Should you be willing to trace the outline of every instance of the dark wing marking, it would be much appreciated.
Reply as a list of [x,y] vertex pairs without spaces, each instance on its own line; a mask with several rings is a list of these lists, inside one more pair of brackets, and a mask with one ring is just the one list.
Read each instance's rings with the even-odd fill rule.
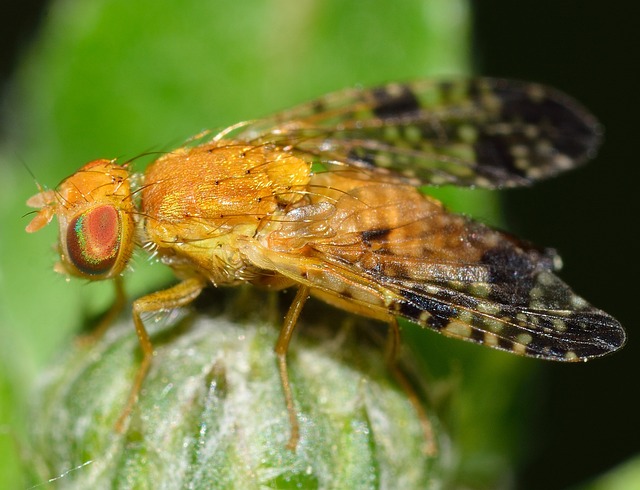
[[601,356],[614,352],[625,344],[625,335],[621,326],[613,317],[589,305],[585,300],[573,293],[569,287],[550,271],[513,269],[503,265],[488,268],[504,278],[498,282],[462,282],[454,278],[448,283],[427,284],[393,280],[386,285],[404,297],[392,306],[397,314],[421,325],[439,331],[445,335],[532,357],[563,361],[578,361]]
[[601,129],[596,119],[575,101],[559,91],[537,84],[497,79],[482,78],[456,81],[437,81],[427,80],[404,84],[391,84],[368,90],[354,89],[334,93],[266,119],[246,125],[235,137],[253,143],[273,143],[306,155],[315,161],[340,163],[375,170],[381,169],[398,173],[410,184],[450,184],[491,188],[525,185],[576,166],[594,156],[601,139]]
[[[334,265],[335,270],[346,269],[351,275],[364,277],[363,286],[376,285],[388,311],[449,336],[528,356],[564,361],[584,360],[604,355],[619,349],[625,342],[625,332],[614,318],[590,305],[553,273],[561,265],[553,250],[537,249],[508,235],[463,217],[449,213],[438,205],[420,197],[415,189],[407,187],[398,192],[398,186],[382,184],[353,189],[335,202],[336,213],[324,221],[336,232],[330,236],[307,240],[308,254]],[[359,282],[353,281],[343,290],[335,290],[334,294],[358,298]],[[326,289],[322,283],[317,286]]]

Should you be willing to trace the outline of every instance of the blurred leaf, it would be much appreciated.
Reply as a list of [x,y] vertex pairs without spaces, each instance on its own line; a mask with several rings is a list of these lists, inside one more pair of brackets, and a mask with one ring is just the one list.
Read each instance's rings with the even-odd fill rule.
[[636,456],[622,464],[586,485],[576,487],[576,490],[627,490],[640,488],[640,456]]
[[[108,307],[112,297],[108,284],[87,284],[82,281],[67,282],[50,270],[57,254],[48,245],[56,241],[54,225],[34,236],[25,235],[25,199],[37,191],[21,162],[27,163],[41,184],[51,187],[86,161],[101,157],[131,158],[146,151],[162,151],[179,145],[188,137],[206,128],[215,130],[244,119],[260,117],[335,89],[443,74],[458,74],[468,69],[468,4],[462,0],[388,2],[377,0],[365,4],[339,0],[298,2],[291,0],[264,0],[204,2],[195,1],[60,0],[51,4],[41,33],[26,59],[12,87],[12,99],[5,114],[11,134],[0,150],[2,179],[6,190],[0,197],[0,217],[4,237],[0,242],[0,336],[11,341],[0,346],[2,357],[15,359],[5,379],[32,379],[88,317]],[[448,419],[460,450],[457,459],[466,481],[491,481],[517,458],[517,438],[514,429],[522,424],[521,418],[504,419],[512,409],[514,389],[530,364],[506,355],[447,340],[413,327],[405,327],[406,344],[423,353],[436,387],[441,379]],[[446,189],[439,194],[449,205],[494,222],[499,220],[494,198],[485,194]],[[172,275],[140,257],[126,280],[130,296],[137,297],[164,284]],[[24,411],[19,408],[1,419],[18,434]],[[460,383],[452,387],[452,363],[458,368]],[[23,406],[11,395],[4,399],[8,406]],[[492,396],[488,402],[485,394],[489,385]],[[17,388],[8,392],[27,396]]]

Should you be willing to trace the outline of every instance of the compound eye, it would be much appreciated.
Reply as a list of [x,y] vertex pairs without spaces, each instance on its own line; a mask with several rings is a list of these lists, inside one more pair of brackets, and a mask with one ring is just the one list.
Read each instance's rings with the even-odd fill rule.
[[121,242],[122,225],[120,216],[117,210],[111,205],[103,205],[88,210],[75,217],[68,225],[66,241],[69,258],[78,271],[86,275],[93,276],[105,275],[110,272],[117,260]]

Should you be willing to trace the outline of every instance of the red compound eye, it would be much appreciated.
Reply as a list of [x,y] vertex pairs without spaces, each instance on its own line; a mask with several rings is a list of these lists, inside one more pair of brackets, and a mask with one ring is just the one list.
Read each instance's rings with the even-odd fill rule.
[[87,210],[74,218],[67,229],[67,249],[70,260],[80,273],[92,276],[106,275],[113,267],[117,259],[121,241],[121,222],[120,215],[114,207],[109,205],[104,205]]

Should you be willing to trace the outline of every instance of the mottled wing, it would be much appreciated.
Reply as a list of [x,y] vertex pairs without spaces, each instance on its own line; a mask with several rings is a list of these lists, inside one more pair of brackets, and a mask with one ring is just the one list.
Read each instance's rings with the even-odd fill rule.
[[624,344],[625,334],[619,323],[612,317],[588,304],[553,273],[560,261],[552,251],[538,250],[503,233],[444,210],[440,204],[422,196],[412,186],[384,183],[347,186],[336,175],[325,179],[342,192],[332,195],[327,184],[326,199],[316,197],[317,202],[294,211],[289,223],[285,217],[279,231],[270,236],[273,250],[282,250],[284,254],[271,256],[278,272],[309,286],[323,299],[343,308],[382,319],[396,314],[449,336],[528,356],[567,361],[583,360],[613,352]]
[[497,79],[480,78],[467,80],[445,81],[424,80],[405,84],[391,84],[368,90],[354,89],[333,93],[275,116],[246,125],[236,137],[254,143],[271,143],[290,148],[316,161],[352,165],[377,171],[383,169],[399,173],[411,184],[450,184],[491,188],[524,185],[576,166],[594,155],[600,141],[601,131],[596,119],[575,101],[556,90],[537,84]]
[[527,356],[562,361],[578,361],[606,355],[620,348],[625,343],[625,334],[619,323],[608,314],[593,307],[575,293],[548,268],[543,266],[538,253],[510,247],[501,247],[488,250],[481,262],[486,277],[478,281],[464,281],[464,268],[444,282],[414,282],[396,279],[387,283],[387,287],[399,293],[403,298],[392,305],[397,314],[423,326],[431,328],[448,336]]

